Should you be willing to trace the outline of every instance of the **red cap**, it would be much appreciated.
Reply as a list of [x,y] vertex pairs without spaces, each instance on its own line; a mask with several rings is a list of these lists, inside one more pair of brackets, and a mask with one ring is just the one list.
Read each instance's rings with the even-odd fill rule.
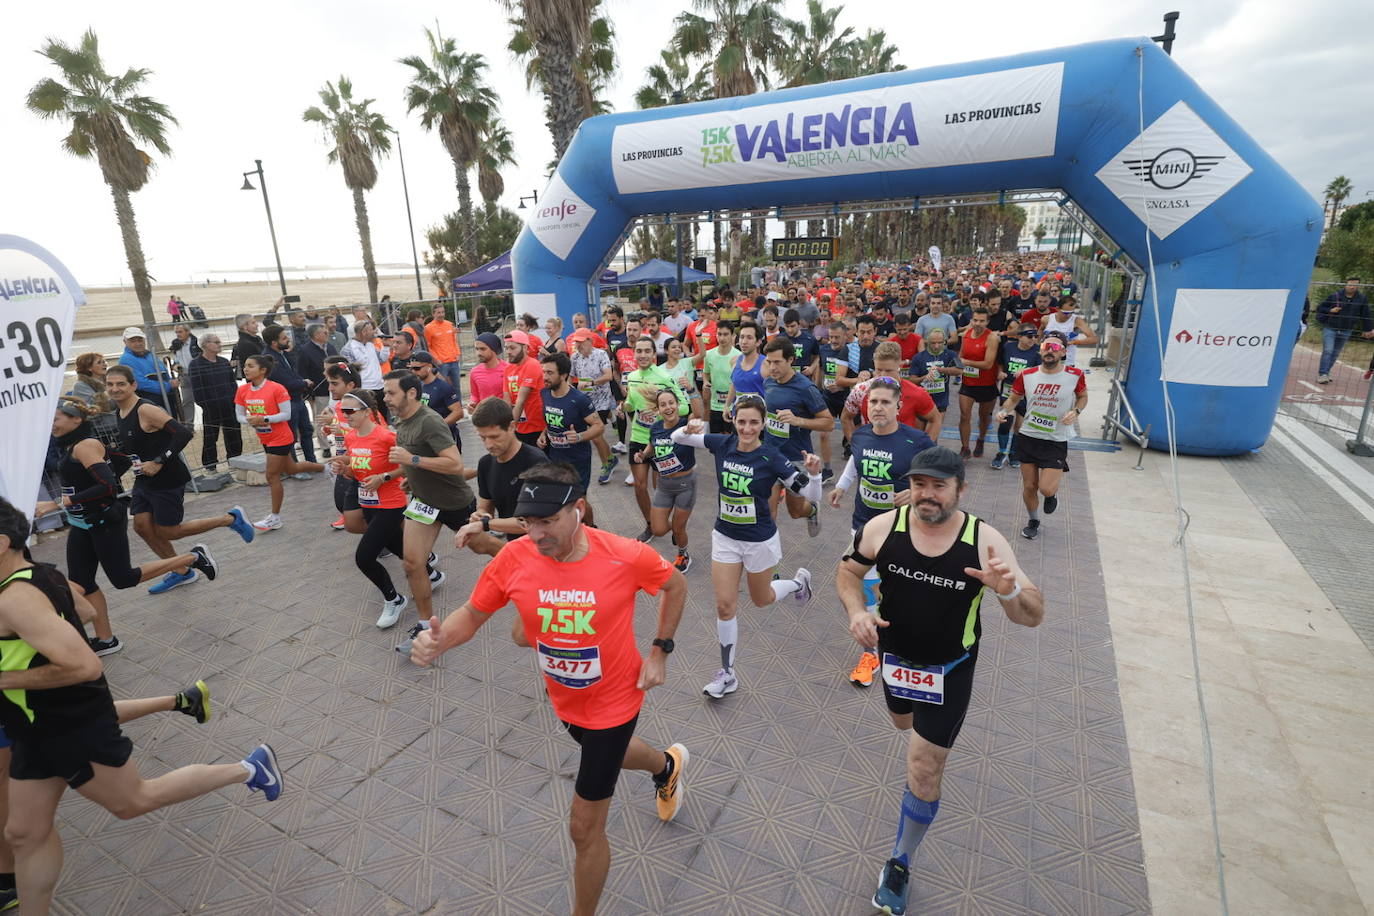
[[527,347],[531,346],[531,341],[529,337],[524,331],[517,330],[513,330],[505,335],[505,340],[510,340]]

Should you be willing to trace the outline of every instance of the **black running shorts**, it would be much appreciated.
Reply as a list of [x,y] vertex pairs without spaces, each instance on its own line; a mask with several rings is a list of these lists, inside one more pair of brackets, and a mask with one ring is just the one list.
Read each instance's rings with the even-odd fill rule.
[[358,500],[358,492],[359,486],[357,480],[350,474],[340,474],[335,477],[333,492],[335,508],[341,513],[358,510],[360,506]]
[[1067,470],[1068,443],[1063,441],[1051,441],[1028,436],[1022,432],[1017,433],[1013,441],[1012,453],[1014,458],[1024,464],[1030,464],[1042,469]]
[[12,748],[10,775],[14,780],[31,780],[61,777],[72,789],[78,789],[94,776],[93,763],[115,768],[122,767],[132,755],[132,742],[123,735],[111,710],[110,715],[102,715],[85,724],[78,730],[61,734],[45,734],[40,732],[24,736],[11,736]]
[[157,525],[172,527],[180,524],[184,518],[184,490],[180,488],[169,488],[157,489],[136,484],[132,489],[130,505],[130,514],[135,516],[149,512]]
[[[884,699],[889,710],[896,715],[913,714],[913,729],[925,740],[945,748],[951,748],[963,725],[971,696],[976,658],[975,653],[946,674],[944,678],[944,704],[938,705],[894,697],[883,681]],[[877,673],[881,676],[881,665]]]
[[587,801],[600,801],[612,797],[638,718],[637,714],[631,720],[619,726],[605,729],[588,729],[565,722],[562,723],[571,736],[581,747],[581,758],[575,784],[576,795]]
[[995,385],[976,385],[965,383],[960,386],[960,396],[969,398],[979,403],[984,403],[997,400],[999,388]]

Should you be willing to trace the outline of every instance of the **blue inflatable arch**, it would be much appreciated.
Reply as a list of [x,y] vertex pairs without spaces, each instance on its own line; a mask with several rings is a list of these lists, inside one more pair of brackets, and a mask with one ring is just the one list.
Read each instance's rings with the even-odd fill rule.
[[598,301],[594,279],[631,222],[640,216],[884,200],[1025,188],[1057,188],[1149,275],[1124,389],[1141,425],[1151,424],[1158,444],[1166,427],[1163,376],[1167,372],[1180,452],[1228,456],[1260,447],[1268,436],[1279,401],[1320,232],[1321,209],[1306,192],[1153,43],[1142,37],[597,118],[584,121],[512,251],[517,308],[564,319]]

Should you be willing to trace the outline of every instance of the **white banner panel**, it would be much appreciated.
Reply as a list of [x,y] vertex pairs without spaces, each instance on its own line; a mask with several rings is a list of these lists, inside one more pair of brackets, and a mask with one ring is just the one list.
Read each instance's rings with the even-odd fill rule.
[[948,166],[1049,156],[1054,154],[1064,64],[1053,64],[898,86],[882,87],[815,98],[616,126],[612,141],[613,174],[620,193],[627,194]]
[[77,306],[86,303],[83,291],[69,280],[69,272],[37,246],[13,236],[0,236],[0,427],[6,443],[0,451],[0,494],[32,517],[58,396],[61,392]]
[[1171,383],[1242,387],[1263,387],[1268,384],[1289,290],[1178,289],[1167,340],[1163,371],[1164,379]]
[[1230,190],[1253,170],[1185,102],[1179,101],[1097,171],[1096,176],[1161,239],[1166,238]]
[[565,259],[590,223],[596,211],[570,189],[559,174],[556,172],[530,214],[527,225],[536,237],[548,250],[561,259]]

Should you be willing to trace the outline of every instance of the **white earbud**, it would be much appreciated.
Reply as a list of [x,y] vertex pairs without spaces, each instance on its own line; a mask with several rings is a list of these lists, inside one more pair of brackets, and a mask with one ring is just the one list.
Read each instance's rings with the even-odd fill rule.
[[577,517],[578,524],[581,524],[583,515],[580,509],[574,509]]

